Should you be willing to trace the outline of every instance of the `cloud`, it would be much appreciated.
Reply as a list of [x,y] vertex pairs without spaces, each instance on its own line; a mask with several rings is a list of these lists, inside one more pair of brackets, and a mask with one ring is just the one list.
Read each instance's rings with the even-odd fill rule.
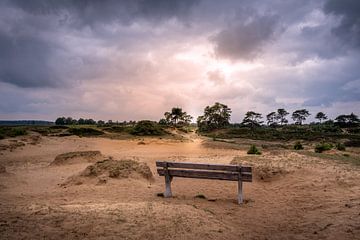
[[220,70],[213,70],[215,71],[211,71],[207,72],[207,76],[210,81],[211,81],[216,85],[220,85],[224,83],[225,81],[225,77],[224,73]]
[[[312,111],[324,110],[332,114],[345,113],[350,109],[355,112],[359,109],[359,84],[360,74],[358,66],[359,52],[353,50],[355,46],[356,13],[350,13],[348,7],[326,7],[332,10],[324,10],[329,1],[323,0],[317,1],[275,0],[270,3],[266,1],[229,0],[224,2],[214,0],[200,1],[181,1],[105,0],[101,1],[79,0],[36,0],[32,1],[18,0],[5,0],[0,2],[0,118],[42,118],[50,120],[62,115],[102,119],[126,120],[150,119],[157,120],[172,107],[179,106],[196,117],[202,113],[204,107],[218,101],[228,105],[233,109],[232,121],[240,121],[246,111],[253,110],[265,114],[282,107],[290,111],[305,107]],[[342,36],[336,33],[336,28],[349,26],[343,22],[351,22],[349,30],[353,34]]]
[[360,48],[360,2],[356,0],[341,0],[343,1],[335,0],[327,0],[324,6],[324,12],[328,14],[332,14],[341,18],[339,24],[333,27],[332,32],[334,35],[342,40],[344,44],[351,47]]
[[27,36],[12,36],[6,35],[4,32],[0,32],[0,50],[1,54],[0,61],[0,81],[11,83],[23,87],[50,87],[55,86],[60,83],[50,64],[50,57],[53,53],[53,48],[46,42],[40,39],[34,38]]
[[10,83],[20,87],[28,88],[51,87],[66,87],[82,81],[87,81],[107,72],[112,66],[114,58],[109,58],[109,50],[114,50],[115,53],[132,51],[131,45],[139,46],[138,42],[145,37],[150,44],[152,33],[147,33],[147,29],[142,26],[134,27],[129,25],[137,21],[147,21],[146,25],[153,25],[171,18],[184,19],[198,1],[193,0],[177,1],[167,1],[157,0],[149,1],[133,0],[117,1],[110,0],[100,1],[83,0],[77,1],[66,0],[62,1],[40,0],[31,1],[19,0],[0,2],[0,81]]
[[108,24],[114,22],[119,22],[123,24],[130,24],[136,20],[143,20],[158,21],[170,18],[184,19],[186,17],[193,6],[198,3],[198,0],[174,0],[170,1],[164,0],[149,0],[145,1],[141,0],[104,0],[100,1],[94,0],[66,0],[62,1],[50,0],[36,0],[32,1],[22,0],[11,1],[14,5],[29,13],[36,15],[48,15],[61,16],[61,23],[71,23],[81,27],[88,25],[89,26],[93,26],[96,24]]
[[234,60],[239,59],[251,60],[259,56],[264,46],[270,42],[275,37],[279,22],[277,16],[273,15],[265,15],[263,16],[254,16],[249,19],[242,19],[244,18],[235,19],[229,26],[229,27],[221,31],[214,36],[211,39],[215,45],[215,52],[218,57],[226,58]]

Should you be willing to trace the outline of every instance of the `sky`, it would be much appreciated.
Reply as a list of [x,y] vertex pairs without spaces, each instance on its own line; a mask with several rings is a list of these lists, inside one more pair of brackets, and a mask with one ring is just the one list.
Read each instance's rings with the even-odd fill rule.
[[221,0],[31,0],[0,0],[0,119],[34,119],[53,120],[60,116],[91,118],[98,120],[138,120],[143,119],[158,120],[173,107],[181,107],[195,118],[203,113],[204,108],[217,102],[224,103],[232,109],[231,122],[240,122],[247,111],[251,110],[265,115],[279,108],[284,108],[290,113],[297,109],[307,108],[314,115],[321,110],[334,119],[338,114],[360,113],[360,0]]

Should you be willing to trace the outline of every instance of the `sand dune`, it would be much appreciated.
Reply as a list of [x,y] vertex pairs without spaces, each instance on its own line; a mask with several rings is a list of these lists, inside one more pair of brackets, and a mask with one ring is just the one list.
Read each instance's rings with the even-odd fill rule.
[[[35,145],[22,141],[26,145],[13,149],[3,148],[0,153],[0,164],[6,167],[7,174],[0,174],[0,239],[204,239],[360,239],[360,172],[358,167],[326,159],[308,156],[291,150],[279,149],[264,150],[262,156],[248,156],[242,143],[235,147],[229,147],[232,143],[221,142],[217,148],[211,140],[198,137],[194,134],[185,135],[185,140],[170,140],[154,138],[127,140],[112,140],[103,138],[53,137],[44,137]],[[168,160],[205,163],[224,163],[237,162],[254,167],[254,183],[244,183],[245,204],[239,206],[236,202],[237,187],[235,182],[175,178],[172,185],[174,198],[165,199],[156,195],[164,191],[164,178],[156,175],[155,160]],[[109,177],[108,172],[93,179],[93,184],[63,184],[74,176],[78,176],[94,162],[109,159],[124,159],[148,166],[154,179],[139,177]],[[101,151],[94,153],[97,157],[86,156],[63,158],[60,165],[50,166],[59,154],[81,151]],[[6,145],[9,141],[1,140],[1,144]],[[206,198],[195,198],[201,194]],[[137,144],[140,140],[145,144]]]

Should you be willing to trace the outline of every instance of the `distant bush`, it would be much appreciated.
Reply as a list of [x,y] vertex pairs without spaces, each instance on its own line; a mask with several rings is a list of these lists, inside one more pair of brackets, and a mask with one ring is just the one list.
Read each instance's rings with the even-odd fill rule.
[[50,126],[50,129],[68,129],[69,127],[62,125],[57,125],[53,126]]
[[349,128],[348,131],[349,133],[354,134],[360,134],[360,128],[359,127],[357,128]]
[[104,134],[105,133],[101,131],[93,128],[70,128],[69,127],[68,132],[74,135],[87,137],[92,136],[96,136]]
[[137,122],[133,128],[130,132],[130,133],[134,135],[145,136],[157,136],[162,135],[165,133],[162,128],[158,123],[151,121],[147,120],[144,120]]
[[26,129],[22,127],[0,127],[0,139],[3,139],[7,137],[13,137],[20,136],[28,134],[27,133]]
[[330,143],[320,143],[322,144],[317,144],[315,147],[315,152],[318,153],[322,153],[324,151],[331,150],[333,147],[334,146]]
[[109,132],[120,133],[121,133],[125,131],[126,129],[126,127],[120,126],[110,126],[112,127],[107,127],[102,129]]
[[343,144],[347,147],[360,147],[360,140],[350,140],[348,141],[347,141]]
[[261,153],[257,148],[255,145],[251,145],[249,151],[248,149],[247,154],[253,154],[260,155]]
[[300,150],[304,149],[301,143],[299,141],[295,143],[294,148],[296,150]]
[[346,149],[345,145],[341,143],[337,143],[336,145],[336,149],[340,151],[345,151]]

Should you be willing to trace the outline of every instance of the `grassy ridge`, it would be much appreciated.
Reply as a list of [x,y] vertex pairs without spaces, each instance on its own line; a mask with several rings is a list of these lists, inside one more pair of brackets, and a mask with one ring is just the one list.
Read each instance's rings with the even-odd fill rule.
[[214,138],[244,138],[258,140],[282,140],[286,141],[291,140],[305,140],[309,141],[326,140],[334,140],[343,139],[360,140],[360,135],[358,134],[349,133],[349,131],[345,131],[337,127],[327,127],[311,126],[307,125],[307,126],[290,125],[288,126],[280,127],[276,128],[262,127],[257,128],[237,127],[231,127],[219,130],[215,130],[210,132],[205,132],[201,133],[202,135]]
[[118,135],[133,136],[161,136],[170,134],[165,130],[165,127],[157,123],[152,121],[144,120],[131,125],[70,125],[62,126],[64,125],[46,126],[0,126],[0,139],[19,136],[27,134],[31,131],[36,132],[44,136],[69,136],[74,135],[82,137],[110,136]]

